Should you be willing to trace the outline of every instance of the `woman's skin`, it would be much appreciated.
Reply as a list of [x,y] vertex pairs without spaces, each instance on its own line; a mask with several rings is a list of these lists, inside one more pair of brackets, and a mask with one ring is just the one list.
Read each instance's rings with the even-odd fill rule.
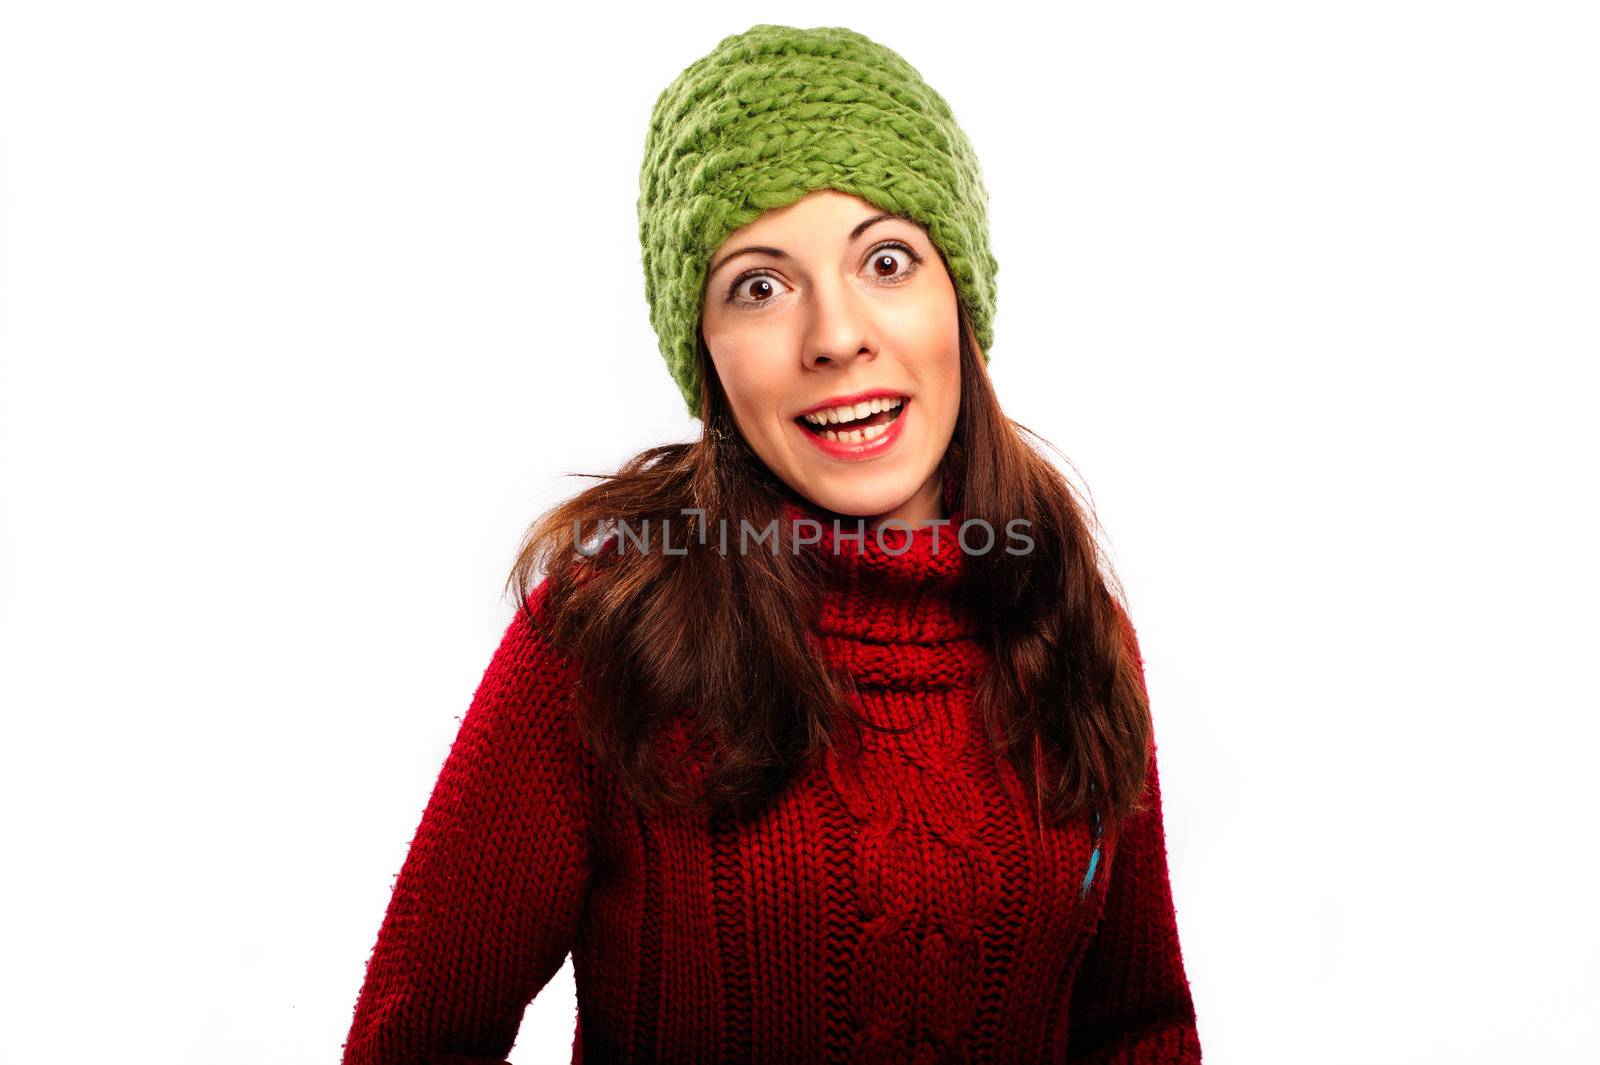
[[[891,518],[916,526],[945,517],[936,470],[951,440],[960,402],[959,330],[955,287],[933,242],[918,224],[898,217],[883,218],[852,237],[852,229],[884,212],[859,197],[824,188],[784,208],[769,211],[728,237],[711,257],[701,324],[701,331],[741,434],[764,463],[793,490],[825,510],[868,518],[869,529]],[[879,389],[905,397],[895,426],[874,442],[819,447],[795,419],[825,401]],[[836,433],[851,426],[830,425]]]

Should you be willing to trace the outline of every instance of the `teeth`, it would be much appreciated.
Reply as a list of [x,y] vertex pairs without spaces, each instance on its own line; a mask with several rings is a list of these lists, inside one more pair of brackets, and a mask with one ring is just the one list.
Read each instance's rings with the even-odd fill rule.
[[853,444],[865,443],[877,438],[887,431],[889,425],[884,424],[843,432],[827,431],[822,434],[826,439],[842,443]]
[[874,399],[853,405],[826,409],[803,416],[811,423],[818,426],[834,424],[844,424],[863,419],[880,412],[894,410],[902,404],[903,397]]

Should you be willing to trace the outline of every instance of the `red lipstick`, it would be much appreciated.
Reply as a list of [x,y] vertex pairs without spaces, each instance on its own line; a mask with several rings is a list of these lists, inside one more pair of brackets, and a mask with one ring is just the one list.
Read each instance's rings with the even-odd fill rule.
[[836,397],[814,407],[807,413],[813,413],[837,407],[848,407],[873,399],[900,399],[899,403],[889,410],[878,411],[861,418],[819,425],[800,415],[793,419],[798,432],[823,454],[835,460],[850,462],[875,458],[889,451],[903,435],[905,420],[909,413],[911,398],[902,393],[882,389]]

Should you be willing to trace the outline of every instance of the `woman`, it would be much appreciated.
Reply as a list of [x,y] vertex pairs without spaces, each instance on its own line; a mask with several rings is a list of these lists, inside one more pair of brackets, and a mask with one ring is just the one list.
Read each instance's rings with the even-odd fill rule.
[[979,165],[946,104],[900,56],[851,31],[760,25],[723,41],[662,93],[651,116],[639,201],[647,296],[667,365],[706,432],[695,442],[653,448],[535,523],[510,579],[521,604],[472,701],[397,881],[357,1005],[345,1063],[503,1062],[528,1004],[572,951],[580,1006],[573,1061],[1040,1061],[1193,1062],[1201,1055],[1169,890],[1152,731],[1137,644],[1070,486],[1002,413],[986,373],[996,289]]

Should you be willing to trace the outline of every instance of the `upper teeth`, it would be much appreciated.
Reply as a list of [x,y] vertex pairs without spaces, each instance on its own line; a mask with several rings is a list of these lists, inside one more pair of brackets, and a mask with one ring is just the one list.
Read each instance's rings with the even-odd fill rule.
[[804,415],[805,419],[816,425],[842,424],[865,418],[873,414],[898,408],[903,403],[903,397],[873,399],[850,406],[830,408]]

